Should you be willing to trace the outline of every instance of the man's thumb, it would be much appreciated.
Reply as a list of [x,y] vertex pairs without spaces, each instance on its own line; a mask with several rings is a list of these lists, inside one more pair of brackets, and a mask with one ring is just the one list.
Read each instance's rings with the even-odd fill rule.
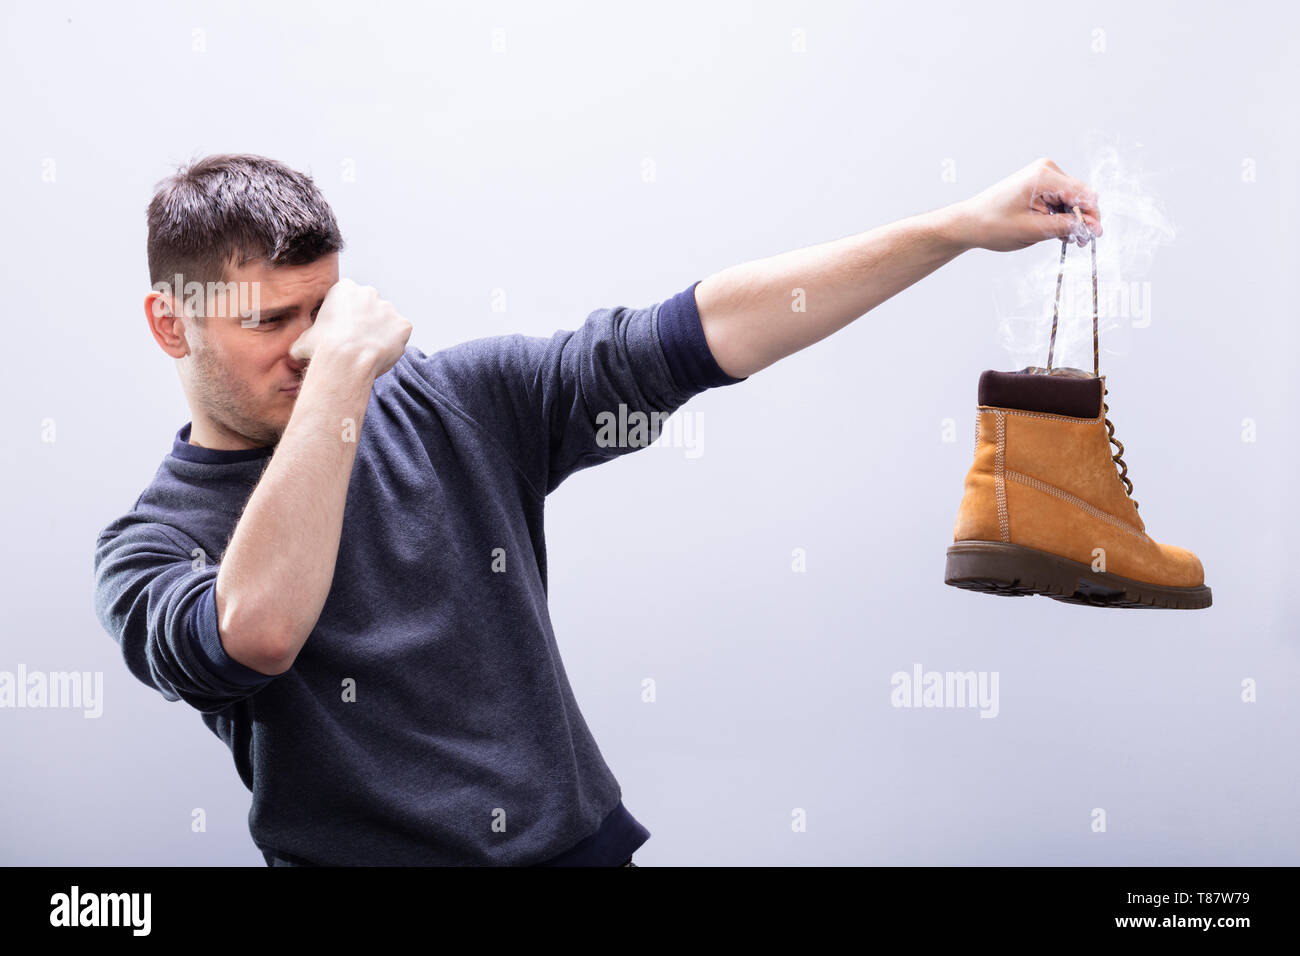
[[1062,213],[1050,213],[1037,217],[1044,221],[1040,223],[1044,238],[1066,239],[1078,242],[1082,245],[1093,236],[1090,225],[1085,221],[1080,221],[1073,211]]

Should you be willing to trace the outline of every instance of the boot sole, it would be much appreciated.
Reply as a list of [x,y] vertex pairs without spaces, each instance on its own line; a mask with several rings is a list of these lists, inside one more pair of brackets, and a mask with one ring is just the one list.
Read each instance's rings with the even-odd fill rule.
[[959,588],[1006,596],[1042,595],[1063,602],[1093,606],[1131,608],[1199,609],[1211,606],[1211,590],[1207,587],[1170,587],[1125,578],[1110,573],[1093,571],[1091,566],[1049,553],[1015,544],[983,541],[958,541],[948,548],[945,583]]

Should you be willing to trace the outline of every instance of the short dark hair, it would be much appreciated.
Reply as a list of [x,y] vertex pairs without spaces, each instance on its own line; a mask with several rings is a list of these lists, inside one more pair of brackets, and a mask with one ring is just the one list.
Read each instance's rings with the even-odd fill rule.
[[158,183],[147,210],[148,228],[147,252],[151,286],[166,283],[170,289],[178,272],[184,284],[199,282],[206,290],[209,283],[226,281],[226,266],[263,259],[272,267],[308,264],[343,249],[344,243],[332,211],[310,176],[300,173],[273,159],[253,154],[216,154],[194,161]]

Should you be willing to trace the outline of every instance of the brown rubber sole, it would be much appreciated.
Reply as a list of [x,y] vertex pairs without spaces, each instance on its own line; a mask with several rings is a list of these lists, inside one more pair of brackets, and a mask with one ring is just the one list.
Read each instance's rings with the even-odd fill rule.
[[1207,587],[1170,587],[1125,578],[1106,572],[1096,572],[1088,565],[1046,552],[1015,544],[984,541],[958,541],[948,548],[945,583],[959,588],[1006,596],[1041,595],[1069,603],[1107,607],[1136,608],[1199,609],[1211,606],[1211,590]]

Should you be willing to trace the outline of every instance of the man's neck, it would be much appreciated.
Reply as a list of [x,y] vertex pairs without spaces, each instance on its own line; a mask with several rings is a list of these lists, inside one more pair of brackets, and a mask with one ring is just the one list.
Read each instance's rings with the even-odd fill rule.
[[191,428],[188,443],[195,446],[212,450],[237,451],[264,447],[264,445],[252,442],[240,435],[195,416]]

